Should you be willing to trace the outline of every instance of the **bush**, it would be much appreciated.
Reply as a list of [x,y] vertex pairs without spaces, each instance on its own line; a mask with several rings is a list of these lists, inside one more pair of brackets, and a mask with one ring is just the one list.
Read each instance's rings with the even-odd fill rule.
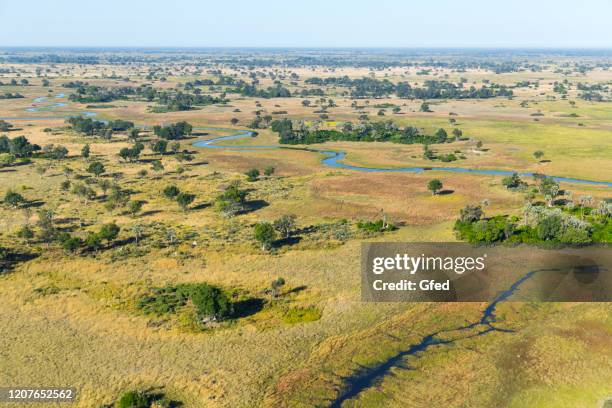
[[258,170],[254,168],[246,172],[247,180],[251,182],[257,181],[258,177],[259,179],[260,174],[259,170]]
[[360,221],[356,224],[358,228],[369,232],[378,232],[391,231],[397,229],[393,224],[387,223],[382,219],[380,219],[376,221]]
[[11,190],[8,190],[5,195],[4,199],[4,203],[12,207],[16,208],[20,206],[22,204],[26,202],[25,198],[22,195]]
[[199,319],[208,321],[211,320],[223,320],[231,317],[233,313],[233,306],[227,294],[219,288],[205,283],[199,284],[179,284],[179,285],[153,289],[151,293],[141,298],[138,303],[138,307],[148,314],[153,314],[160,315],[177,312],[179,308],[185,306],[190,299],[195,307]]
[[313,306],[305,308],[292,308],[286,311],[283,317],[283,322],[290,324],[294,324],[306,322],[311,322],[316,321],[320,319],[322,314],[320,310]]
[[267,166],[264,170],[264,175],[269,177],[270,176],[275,173],[275,167],[273,166]]
[[104,224],[101,228],[98,234],[100,238],[105,240],[109,242],[113,240],[117,237],[120,230],[120,227],[114,223],[110,223],[108,224]]
[[173,185],[172,185],[165,187],[163,191],[164,196],[169,199],[173,199],[177,196],[178,196],[180,192],[179,188]]
[[150,408],[150,402],[148,396],[144,392],[134,391],[129,391],[124,394],[120,399],[117,404],[117,408]]
[[180,192],[176,197],[176,201],[183,211],[187,210],[189,205],[194,201],[196,197],[195,194],[186,193],[184,192]]

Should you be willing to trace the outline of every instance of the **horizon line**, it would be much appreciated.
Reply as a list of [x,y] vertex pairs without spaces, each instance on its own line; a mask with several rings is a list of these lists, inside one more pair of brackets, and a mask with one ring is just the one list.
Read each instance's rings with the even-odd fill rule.
[[374,50],[380,49],[381,50],[612,50],[612,46],[564,46],[542,45],[490,46],[486,45],[476,46],[455,46],[451,45],[421,46],[319,46],[311,45],[303,46],[277,45],[264,46],[248,45],[243,46],[231,45],[124,45],[0,45],[0,49],[26,49],[30,48],[47,49],[294,49],[298,50],[302,49],[309,50],[315,49],[326,50],[349,49]]

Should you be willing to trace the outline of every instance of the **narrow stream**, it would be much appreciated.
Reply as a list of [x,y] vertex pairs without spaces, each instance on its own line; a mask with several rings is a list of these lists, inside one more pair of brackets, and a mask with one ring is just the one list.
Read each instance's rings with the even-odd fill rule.
[[[430,346],[446,345],[469,338],[484,335],[491,332],[513,332],[510,330],[493,326],[496,321],[495,311],[498,304],[509,298],[521,285],[539,271],[531,271],[512,284],[510,288],[500,293],[484,310],[480,319],[467,325],[439,331],[423,336],[420,341],[399,352],[385,361],[372,367],[363,367],[350,377],[344,379],[345,388],[337,398],[330,403],[330,408],[340,408],[343,403],[358,396],[362,392],[374,386],[390,374],[393,368],[408,368],[405,363],[405,359],[410,356],[420,357],[417,353],[425,352]],[[438,337],[442,334],[460,333],[470,329],[477,329],[483,328],[474,334],[470,334],[447,340]]]

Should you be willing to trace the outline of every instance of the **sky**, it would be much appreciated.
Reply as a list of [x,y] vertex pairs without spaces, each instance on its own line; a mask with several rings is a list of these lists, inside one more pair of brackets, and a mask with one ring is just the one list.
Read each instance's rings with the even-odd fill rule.
[[612,48],[612,0],[417,0],[227,0],[223,1],[193,0],[102,0],[97,2],[78,0],[29,1],[0,0],[0,46],[187,47],[453,47]]

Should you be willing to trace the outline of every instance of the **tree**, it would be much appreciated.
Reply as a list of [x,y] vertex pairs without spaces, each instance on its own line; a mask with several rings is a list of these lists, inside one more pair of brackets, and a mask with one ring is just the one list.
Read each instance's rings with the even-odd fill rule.
[[226,293],[217,287],[205,284],[199,284],[191,289],[190,297],[195,307],[199,319],[205,323],[212,321],[223,320],[232,316],[233,310],[233,306],[229,298]]
[[433,179],[429,181],[427,185],[428,190],[432,191],[433,195],[436,195],[438,191],[442,189],[443,187],[443,185],[441,181],[437,179]]
[[223,193],[216,198],[216,205],[218,210],[226,216],[233,216],[244,210],[246,203],[246,199],[248,195],[248,190],[244,189],[240,189],[240,185],[239,182],[234,182],[227,187]]
[[420,111],[423,112],[432,112],[430,108],[430,106],[427,102],[423,102],[420,107]]
[[514,189],[519,187],[524,184],[520,177],[518,173],[514,173],[510,176],[504,177],[502,180],[502,185],[503,185],[508,189]]
[[268,177],[272,175],[275,171],[275,167],[270,165],[271,166],[266,166],[264,170],[264,175]]
[[230,121],[233,126],[237,125],[239,123],[239,119],[235,118],[232,118],[231,121]]
[[196,197],[195,194],[186,193],[184,192],[180,192],[176,197],[176,201],[183,211],[187,210],[189,205],[194,201]]
[[85,144],[82,149],[81,152],[81,154],[84,159],[88,159],[90,156],[90,146],[89,144]]
[[274,229],[273,225],[268,222],[260,222],[254,225],[254,236],[256,240],[260,243],[264,251],[270,249],[272,244],[276,238],[276,233]]
[[482,207],[475,205],[467,205],[462,209],[460,211],[460,221],[470,223],[480,220],[483,215]]
[[107,190],[111,187],[111,184],[109,180],[103,179],[98,181],[98,185],[102,190],[104,195],[106,195]]
[[153,152],[157,153],[162,155],[166,153],[168,145],[168,141],[166,140],[161,139],[154,142],[151,148]]
[[541,159],[544,155],[545,154],[542,150],[538,150],[533,153],[534,158],[538,159],[537,160]]
[[257,181],[257,180],[260,175],[260,171],[254,168],[246,172],[247,180],[251,182]]
[[100,162],[93,162],[87,167],[87,172],[91,173],[95,175],[95,177],[98,177],[105,172],[105,168],[103,164]]
[[22,204],[26,202],[25,198],[20,194],[9,189],[6,193],[4,199],[4,203],[14,208],[17,208]]
[[274,298],[278,297],[279,293],[281,287],[285,285],[286,282],[285,282],[284,278],[280,277],[271,282],[270,288],[271,288],[270,292],[273,298]]
[[156,172],[159,172],[164,170],[164,167],[161,161],[162,160],[153,160],[151,163],[151,169]]
[[66,251],[74,253],[75,252],[84,244],[82,239],[81,239],[77,237],[72,237],[68,235],[63,239],[61,241],[62,248],[66,250]]
[[135,142],[138,140],[140,131],[139,130],[138,128],[132,128],[128,130],[127,135],[128,133],[128,138],[134,141]]
[[86,202],[90,200],[93,200],[96,196],[96,192],[90,187],[82,183],[77,183],[73,185],[72,189],[72,193],[74,194]]
[[273,225],[274,229],[280,233],[284,238],[290,238],[292,231],[295,227],[296,221],[296,215],[284,215],[274,221]]
[[462,131],[460,129],[456,128],[454,128],[452,133],[455,138],[455,139],[459,140],[463,135]]
[[443,143],[447,141],[448,135],[445,129],[440,128],[440,129],[437,130],[435,134],[435,137],[438,143]]
[[37,225],[40,230],[40,239],[44,242],[49,242],[53,240],[56,236],[57,232],[54,223],[54,212],[51,210],[47,210],[43,209],[38,211],[38,218]]
[[136,224],[132,226],[131,229],[134,234],[135,240],[135,242],[138,246],[138,243],[144,232],[144,228],[140,224]]
[[117,237],[120,231],[120,227],[116,224],[114,223],[110,223],[108,224],[104,224],[101,228],[98,234],[100,238],[106,240],[108,244],[109,243]]
[[163,191],[164,196],[169,199],[175,199],[180,193],[180,192],[179,188],[174,185],[170,185],[166,187],[165,187]]
[[539,187],[541,193],[545,196],[550,196],[551,201],[559,194],[560,188],[559,184],[553,179],[548,177],[546,177],[541,180]]
[[133,216],[136,216],[141,210],[143,206],[143,202],[139,200],[133,200],[128,203],[128,209],[129,213]]

